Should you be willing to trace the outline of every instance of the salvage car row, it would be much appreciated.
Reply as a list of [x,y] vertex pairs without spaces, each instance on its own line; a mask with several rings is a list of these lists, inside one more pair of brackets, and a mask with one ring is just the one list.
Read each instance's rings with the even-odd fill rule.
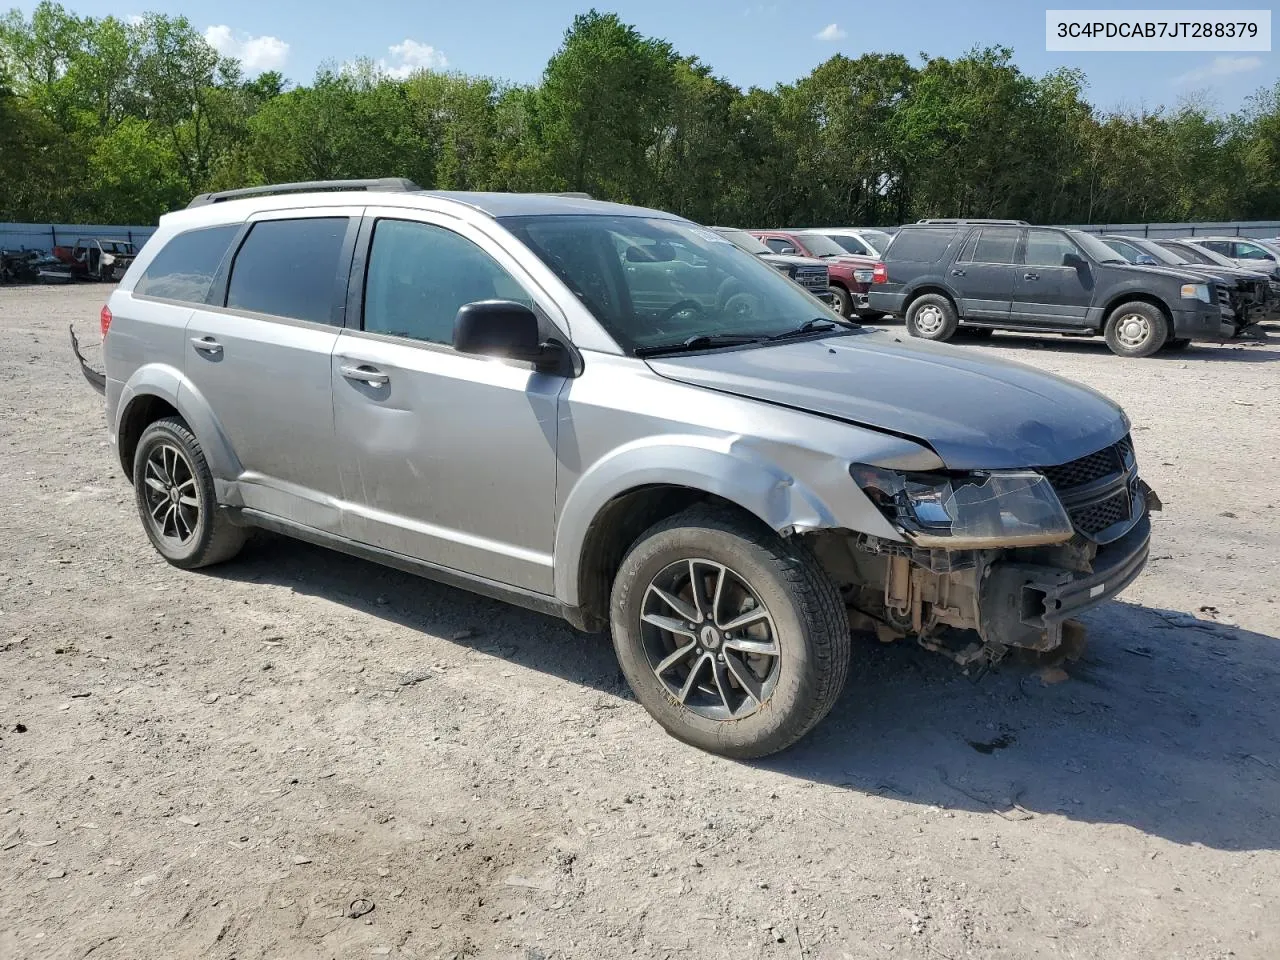
[[930,340],[949,340],[963,328],[978,336],[997,330],[1020,330],[1083,337],[1103,336],[1115,354],[1141,358],[1162,351],[1184,349],[1194,341],[1220,341],[1237,337],[1255,323],[1280,317],[1280,244],[1236,236],[1157,240],[1115,235],[1097,236],[1077,229],[1035,226],[1019,220],[931,219],[890,231],[856,228],[750,229],[715,228],[732,243],[769,261],[812,290],[822,282],[819,269],[826,267],[827,300],[843,317],[874,321],[888,315],[904,318],[911,335]]

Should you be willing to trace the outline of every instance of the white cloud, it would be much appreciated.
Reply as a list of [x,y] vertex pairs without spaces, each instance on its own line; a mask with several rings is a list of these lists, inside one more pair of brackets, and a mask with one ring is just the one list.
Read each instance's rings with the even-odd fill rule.
[[396,79],[405,79],[416,71],[445,68],[449,62],[442,52],[432,46],[407,38],[402,42],[389,47],[390,61],[383,59],[379,61],[379,67],[385,74]]
[[1192,70],[1175,78],[1174,83],[1179,85],[1199,83],[1220,77],[1249,72],[1260,68],[1264,62],[1258,56],[1217,56],[1209,65]]
[[137,14],[130,14],[126,19],[128,24],[135,26],[141,25],[144,21],[144,17]]
[[248,73],[258,73],[268,70],[279,70],[286,63],[290,50],[289,44],[273,36],[252,36],[242,32],[234,31],[228,25],[212,25],[205,30],[205,40],[222,55],[238,59]]
[[847,35],[845,30],[841,28],[835,23],[831,23],[825,27],[815,35],[815,39],[826,41],[836,41],[845,38]]

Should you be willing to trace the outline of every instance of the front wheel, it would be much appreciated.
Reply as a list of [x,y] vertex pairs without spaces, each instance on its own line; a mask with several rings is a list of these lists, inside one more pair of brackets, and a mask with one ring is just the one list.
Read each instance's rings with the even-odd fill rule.
[[1123,357],[1140,358],[1150,356],[1162,348],[1169,336],[1169,327],[1162,312],[1152,304],[1140,301],[1135,301],[1120,305],[1112,312],[1105,326],[1105,339],[1112,352]]
[[784,749],[803,737],[829,712],[845,683],[850,653],[848,621],[837,589],[805,546],[779,537],[757,521],[726,509],[698,506],[657,524],[638,538],[622,562],[613,585],[610,610],[613,641],[620,665],[638,700],[672,736],[702,749],[739,759],[762,757]]

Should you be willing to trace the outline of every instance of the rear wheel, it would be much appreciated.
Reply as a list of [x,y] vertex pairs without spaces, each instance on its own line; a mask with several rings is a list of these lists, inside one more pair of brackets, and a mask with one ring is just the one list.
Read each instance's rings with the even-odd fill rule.
[[1140,301],[1135,301],[1120,305],[1110,315],[1105,328],[1105,339],[1112,352],[1120,356],[1138,358],[1150,356],[1160,350],[1168,339],[1169,331],[1168,324],[1162,312],[1152,304]]
[[833,307],[842,317],[849,318],[853,312],[853,308],[852,299],[850,295],[844,288],[836,286],[830,286],[829,291],[833,297]]
[[946,341],[953,337],[958,327],[958,319],[955,308],[947,298],[939,294],[924,294],[912,302],[906,314],[906,323],[909,333],[913,336],[924,339],[938,341]]
[[137,507],[145,530],[154,547],[169,563],[187,570],[224,561],[239,553],[248,531],[233,524],[218,508],[212,475],[196,438],[181,419],[173,417],[155,421],[142,432],[135,454],[133,472]]
[[621,668],[638,700],[672,736],[703,749],[739,759],[759,757],[778,752],[800,739],[828,713],[845,683],[850,651],[848,622],[839,592],[810,552],[800,544],[785,540],[753,520],[730,510],[698,506],[653,526],[636,541],[617,571],[611,598],[612,635]]

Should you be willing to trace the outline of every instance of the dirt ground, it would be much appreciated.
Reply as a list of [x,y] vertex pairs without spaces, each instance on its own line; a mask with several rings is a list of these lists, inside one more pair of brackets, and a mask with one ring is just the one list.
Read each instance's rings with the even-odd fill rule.
[[264,537],[228,566],[191,574],[167,566],[149,546],[105,437],[101,403],[74,367],[65,333],[69,320],[93,340],[104,287],[0,289],[0,958],[24,958],[680,957],[685,958],[1274,958],[1280,954],[1280,508],[1280,328],[1265,345],[1200,347],[1158,360],[1121,361],[1100,343],[1006,337],[966,346],[1086,381],[1121,401],[1130,413],[1143,474],[1164,500],[1149,570],[1123,597],[1089,616],[1089,653],[1067,682],[1047,686],[1030,669],[1006,665],[976,681],[920,649],[858,641],[848,689],[828,720],[796,749],[763,763],[741,764],[702,754],[666,737],[623,688],[607,640],[513,608],[301,544]]

